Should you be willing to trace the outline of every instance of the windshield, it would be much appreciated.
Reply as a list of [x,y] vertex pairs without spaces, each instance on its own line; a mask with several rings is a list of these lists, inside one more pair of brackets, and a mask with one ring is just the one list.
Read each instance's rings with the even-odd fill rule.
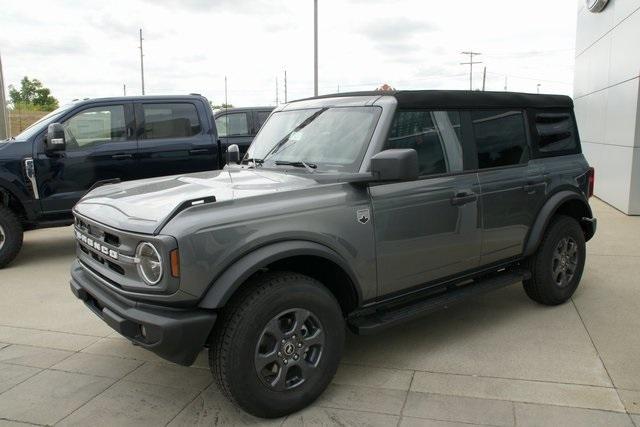
[[14,137],[14,139],[19,140],[26,140],[42,130],[44,126],[54,122],[67,112],[71,108],[76,105],[75,103],[71,103],[63,106],[51,112],[32,124],[26,128],[19,134]]
[[302,162],[316,166],[318,170],[326,171],[357,172],[361,163],[381,112],[380,107],[334,107],[330,108],[282,111],[272,114],[252,143],[245,158],[265,161],[263,165],[271,167],[290,162]]

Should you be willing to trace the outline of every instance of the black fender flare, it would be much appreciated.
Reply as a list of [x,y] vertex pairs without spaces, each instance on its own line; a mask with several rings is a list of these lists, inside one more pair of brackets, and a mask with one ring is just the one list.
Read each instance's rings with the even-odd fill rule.
[[532,227],[529,233],[523,254],[525,257],[533,254],[536,250],[542,239],[544,232],[552,217],[563,203],[572,200],[578,200],[583,204],[588,214],[584,219],[592,219],[593,217],[591,209],[585,197],[580,193],[568,190],[563,190],[554,194],[548,199],[540,210]]
[[[27,217],[27,219],[31,220],[35,217],[35,213],[33,211],[29,206],[29,199],[25,195],[17,186],[10,181],[12,175],[1,170],[0,171],[0,193],[5,192],[19,203]],[[0,204],[2,201],[2,194],[0,194]]]
[[222,308],[239,287],[252,275],[273,262],[295,256],[317,256],[333,262],[342,268],[350,278],[356,290],[358,301],[361,301],[361,294],[355,274],[344,259],[334,250],[324,245],[315,242],[302,240],[292,240],[269,244],[256,249],[246,254],[228,266],[214,281],[198,304],[200,308],[213,309]]

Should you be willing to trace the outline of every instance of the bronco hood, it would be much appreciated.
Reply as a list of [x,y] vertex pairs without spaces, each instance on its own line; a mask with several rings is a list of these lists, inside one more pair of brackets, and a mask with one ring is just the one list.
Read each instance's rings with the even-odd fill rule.
[[189,201],[208,200],[215,196],[215,203],[316,185],[317,181],[303,175],[285,173],[281,171],[246,169],[226,169],[215,171],[192,174],[132,181],[102,186],[88,193],[74,208],[75,212],[88,218],[119,229],[152,234],[156,232],[159,226],[179,208]]

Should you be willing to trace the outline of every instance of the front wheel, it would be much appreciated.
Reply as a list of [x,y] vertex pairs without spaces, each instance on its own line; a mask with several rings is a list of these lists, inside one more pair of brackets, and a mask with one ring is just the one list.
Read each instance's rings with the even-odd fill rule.
[[537,251],[527,262],[532,274],[531,278],[523,282],[524,288],[528,296],[536,302],[547,305],[557,305],[565,302],[572,296],[579,284],[584,268],[586,252],[584,233],[576,220],[570,216],[559,215],[552,220],[548,227]]
[[0,268],[2,268],[9,264],[18,254],[22,246],[23,240],[23,229],[19,219],[12,211],[5,207],[0,206]]
[[314,401],[326,388],[336,372],[343,348],[345,336],[344,322],[341,310],[334,296],[319,282],[309,277],[295,273],[275,272],[264,274],[247,283],[245,289],[225,309],[210,342],[209,362],[211,369],[223,393],[241,408],[254,415],[267,418],[280,417],[302,409]]

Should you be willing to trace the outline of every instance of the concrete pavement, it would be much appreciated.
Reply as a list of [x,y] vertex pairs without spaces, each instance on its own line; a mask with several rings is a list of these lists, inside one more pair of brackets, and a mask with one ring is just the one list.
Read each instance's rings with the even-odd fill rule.
[[169,364],[119,337],[73,297],[68,286],[68,268],[75,250],[70,228],[34,231],[26,234],[24,250],[14,264],[0,272],[0,427],[24,423],[48,425],[209,425],[218,424],[451,426],[462,425],[575,425],[640,426],[640,217],[628,217],[597,200],[591,201],[599,221],[598,234],[588,245],[588,261],[581,285],[571,302],[558,307],[544,307],[529,301],[519,285],[503,289],[376,336],[366,337],[349,336],[344,360],[332,385],[312,407],[284,419],[268,421],[255,419],[229,405],[213,385],[204,353],[191,369]]

